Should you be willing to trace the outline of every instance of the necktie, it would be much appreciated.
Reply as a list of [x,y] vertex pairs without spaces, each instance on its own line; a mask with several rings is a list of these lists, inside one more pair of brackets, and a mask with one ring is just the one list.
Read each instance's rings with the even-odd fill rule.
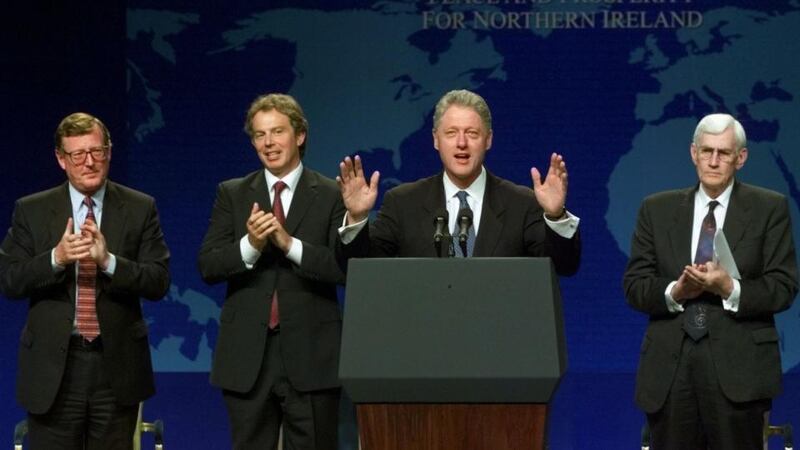
[[[93,341],[100,333],[99,323],[97,318],[96,307],[96,289],[97,265],[91,257],[87,257],[78,261],[78,290],[76,310],[76,324],[79,334],[89,341]],[[85,221],[95,222],[95,217],[93,211],[93,202],[91,197],[86,197],[83,202],[88,209]]]
[[[714,209],[720,203],[716,201],[711,201],[708,205],[709,211],[702,221],[696,253],[694,260],[694,264],[704,264],[713,259],[713,250],[714,246],[713,242],[716,231],[716,222],[714,214]],[[686,332],[693,340],[697,341],[707,334],[707,314],[706,305],[700,302],[695,301],[689,303],[685,308],[683,325]]]
[[[287,186],[283,181],[277,181],[274,186],[273,214],[282,226],[285,222],[285,216],[281,198],[281,192]],[[269,329],[275,329],[279,324],[279,311],[277,289],[273,293],[270,310]]]
[[[467,257],[472,256],[475,238],[475,233],[474,222],[469,227],[467,235],[466,247],[467,251],[466,256],[463,252],[461,245],[456,246],[457,250],[455,253],[455,257]],[[459,191],[456,195],[459,200],[460,204],[459,210],[467,210],[471,213],[472,211],[467,201],[468,192],[464,191]],[[454,231],[452,234],[455,240],[457,240],[459,235],[459,220],[457,217]]]

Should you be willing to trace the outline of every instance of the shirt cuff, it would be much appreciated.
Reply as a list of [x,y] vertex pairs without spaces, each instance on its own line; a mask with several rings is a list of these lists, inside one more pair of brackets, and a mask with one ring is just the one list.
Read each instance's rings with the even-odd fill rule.
[[117,260],[115,255],[111,253],[109,253],[109,263],[107,267],[103,272],[105,274],[109,276],[113,276],[115,272]]
[[65,270],[65,266],[57,264],[55,258],[55,249],[54,247],[51,251],[51,266],[54,272],[59,272]]
[[368,222],[368,218],[354,224],[347,225],[347,215],[346,213],[343,219],[342,225],[338,230],[340,239],[343,244],[348,244],[353,241],[358,234],[364,227]]
[[577,231],[580,220],[579,218],[568,211],[566,211],[566,217],[557,221],[553,221],[544,216],[545,221],[552,230],[559,235],[567,239],[571,239]]
[[667,287],[665,291],[665,300],[667,308],[670,312],[675,313],[683,312],[684,310],[683,306],[679,303],[674,300],[671,295],[671,292],[677,281],[672,281]]
[[289,250],[286,255],[289,260],[300,267],[302,259],[303,249],[302,241],[292,236],[292,242]]
[[738,312],[739,302],[740,304],[741,286],[739,280],[732,278],[733,285],[733,289],[730,296],[726,299],[722,300],[724,310],[729,311],[734,313]]
[[260,256],[261,252],[256,249],[249,243],[248,236],[246,235],[241,238],[240,243],[240,251],[242,258],[242,260],[245,265],[247,269],[252,269],[255,264]]

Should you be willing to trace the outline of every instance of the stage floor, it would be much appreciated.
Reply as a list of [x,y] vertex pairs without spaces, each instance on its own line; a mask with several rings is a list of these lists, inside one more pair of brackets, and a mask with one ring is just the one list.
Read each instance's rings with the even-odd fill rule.
[[[633,404],[634,374],[568,373],[562,381],[551,406],[548,436],[550,449],[555,450],[634,450],[639,449],[640,431],[645,417]],[[177,374],[159,373],[157,377],[157,388],[162,393],[170,391],[170,395],[157,395],[146,403],[145,419],[160,418],[166,423],[166,447],[172,450],[197,449],[229,449],[227,416],[219,391],[209,387],[207,374]],[[800,425],[800,374],[785,375],[785,393],[774,401],[771,424],[790,422],[796,427]],[[341,429],[342,450],[356,450],[356,431],[351,418],[343,421]],[[775,437],[770,440],[770,450],[783,449],[781,438]],[[179,403],[173,399],[182,399]],[[346,404],[344,410],[349,411]]]

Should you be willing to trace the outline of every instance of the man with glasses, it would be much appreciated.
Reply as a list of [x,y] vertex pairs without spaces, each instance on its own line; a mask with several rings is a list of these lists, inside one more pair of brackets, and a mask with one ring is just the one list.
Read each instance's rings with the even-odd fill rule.
[[29,312],[21,336],[17,385],[17,401],[28,411],[29,443],[33,450],[131,449],[139,402],[155,393],[146,326],[140,304],[140,297],[158,301],[164,296],[170,284],[168,269],[169,254],[160,226],[155,203],[152,197],[108,180],[112,146],[108,130],[99,119],[84,113],[73,113],[62,120],[55,132],[55,157],[69,180],[60,186],[21,198],[16,203],[11,226],[0,248],[0,291],[10,299],[29,298]]
[[[696,127],[690,151],[700,185],[651,195],[643,201],[632,240],[630,257],[623,280],[628,303],[635,309],[649,316],[649,324],[642,344],[635,396],[637,405],[647,413],[654,450],[705,449],[717,450],[762,449],[765,413],[782,388],[779,338],[773,315],[789,308],[798,290],[798,277],[788,200],[779,193],[740,182],[734,178],[748,158],[745,133],[740,123],[728,114],[712,114],[703,118]],[[735,264],[719,259],[719,229],[723,231]]]

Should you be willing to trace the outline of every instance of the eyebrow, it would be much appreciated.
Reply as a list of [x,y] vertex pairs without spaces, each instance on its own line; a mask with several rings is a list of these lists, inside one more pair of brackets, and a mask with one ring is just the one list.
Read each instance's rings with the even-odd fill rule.
[[699,149],[701,151],[709,150],[712,151],[717,150],[718,152],[725,151],[735,152],[735,150],[730,148],[720,148],[708,146],[700,146]]

